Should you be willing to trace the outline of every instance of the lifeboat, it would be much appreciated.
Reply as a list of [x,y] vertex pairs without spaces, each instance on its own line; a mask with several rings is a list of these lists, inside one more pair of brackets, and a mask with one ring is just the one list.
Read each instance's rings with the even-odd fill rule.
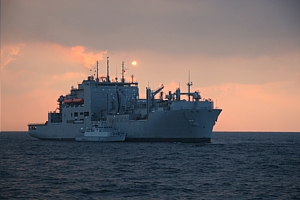
[[74,98],[73,101],[75,103],[83,103],[84,101],[84,99],[80,98]]
[[66,99],[65,97],[64,102],[65,103],[67,104],[72,103],[72,99]]
[[66,104],[75,103],[84,103],[84,99],[82,98],[77,98],[69,99],[65,98],[63,102]]

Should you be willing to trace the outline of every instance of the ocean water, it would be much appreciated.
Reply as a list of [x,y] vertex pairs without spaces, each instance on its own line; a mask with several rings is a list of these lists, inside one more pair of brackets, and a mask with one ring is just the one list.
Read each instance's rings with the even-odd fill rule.
[[211,144],[169,143],[103,143],[60,141],[45,141],[32,138],[26,133],[16,132],[5,133],[1,132],[0,137],[0,199],[141,199],[300,199],[300,133],[289,133],[253,132],[249,133],[227,132],[214,132]]

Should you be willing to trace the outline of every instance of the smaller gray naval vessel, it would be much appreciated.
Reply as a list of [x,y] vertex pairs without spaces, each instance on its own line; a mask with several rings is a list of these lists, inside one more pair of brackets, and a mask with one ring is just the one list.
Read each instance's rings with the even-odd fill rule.
[[99,125],[96,125],[94,126],[90,129],[82,130],[80,135],[75,138],[76,141],[84,141],[103,142],[120,142],[125,140],[125,138],[126,134],[122,133],[111,126],[105,126],[105,125],[101,120]]
[[[98,61],[97,64],[97,75],[90,76],[76,87],[72,87],[69,94],[60,96],[57,101],[59,105],[55,112],[48,112],[48,121],[42,124],[28,124],[28,131],[31,136],[40,139],[75,140],[81,130],[91,129],[101,121],[106,123],[109,126],[113,126],[118,130],[126,135],[125,141],[138,142],[210,142],[213,128],[222,110],[218,108],[214,108],[214,102],[210,99],[202,99],[198,91],[192,92],[190,90],[192,84],[189,79],[187,92],[182,92],[178,87],[175,92],[168,91],[165,95],[162,91],[164,88],[163,84],[157,90],[151,90],[148,86],[146,89],[146,98],[142,100],[139,96],[139,92],[138,83],[133,81],[133,76],[131,82],[126,82],[124,76],[124,62],[122,62],[122,77],[120,82],[117,78],[112,81],[109,75],[109,57],[107,57],[107,77],[98,77]],[[182,95],[187,96],[187,100],[181,99]],[[158,98],[154,97],[159,94]]]

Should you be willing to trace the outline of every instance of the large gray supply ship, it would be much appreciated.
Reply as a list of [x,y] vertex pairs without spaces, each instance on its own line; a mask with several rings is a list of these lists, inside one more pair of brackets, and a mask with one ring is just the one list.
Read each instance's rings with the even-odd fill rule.
[[[138,83],[133,81],[126,82],[124,76],[124,61],[122,64],[122,77],[120,83],[116,77],[115,81],[111,81],[109,75],[109,60],[107,56],[107,77],[98,78],[98,62],[97,65],[97,76],[90,76],[80,84],[79,83],[77,88],[72,87],[70,93],[64,96],[62,95],[57,99],[59,106],[56,111],[48,113],[48,121],[43,124],[28,124],[29,134],[33,137],[41,139],[65,139],[74,140],[83,131],[92,127],[102,121],[112,126],[126,134],[126,141],[157,142],[210,142],[213,127],[219,115],[222,110],[215,108],[212,100],[208,99],[202,99],[199,92],[190,92],[190,87],[192,83],[188,81],[188,92],[182,94],[179,87],[173,94],[170,90],[163,99],[163,84],[157,90],[151,90],[148,86],[146,89],[146,99],[139,99],[139,92]],[[188,100],[181,100],[181,95],[186,95]],[[154,97],[159,93],[159,98]]]

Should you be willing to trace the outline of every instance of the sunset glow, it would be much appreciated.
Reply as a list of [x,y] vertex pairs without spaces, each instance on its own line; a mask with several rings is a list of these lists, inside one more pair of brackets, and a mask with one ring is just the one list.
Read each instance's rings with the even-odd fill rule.
[[[66,95],[72,86],[76,86],[88,77],[95,74],[96,61],[99,62],[99,77],[107,75],[106,57],[109,57],[109,72],[112,80],[121,81],[123,60],[125,65],[125,80],[131,82],[134,74],[134,81],[138,81],[140,97],[145,97],[146,86],[155,89],[164,83],[164,93],[174,92],[179,86],[182,92],[187,92],[188,75],[190,70],[190,79],[193,83],[191,91],[199,90],[202,98],[210,98],[223,110],[214,128],[215,131],[300,131],[300,50],[299,1],[279,1],[275,4],[270,1],[244,1],[239,4],[228,1],[173,1],[162,3],[158,1],[141,2],[137,4],[135,0],[130,0],[120,8],[119,1],[109,1],[107,7],[100,6],[103,2],[94,1],[88,2],[64,0],[62,5],[43,0],[23,1],[10,0],[1,2],[1,130],[27,130],[27,123],[46,123],[48,111],[54,111],[57,107],[57,98],[61,95]],[[131,13],[134,5],[137,12]]]

